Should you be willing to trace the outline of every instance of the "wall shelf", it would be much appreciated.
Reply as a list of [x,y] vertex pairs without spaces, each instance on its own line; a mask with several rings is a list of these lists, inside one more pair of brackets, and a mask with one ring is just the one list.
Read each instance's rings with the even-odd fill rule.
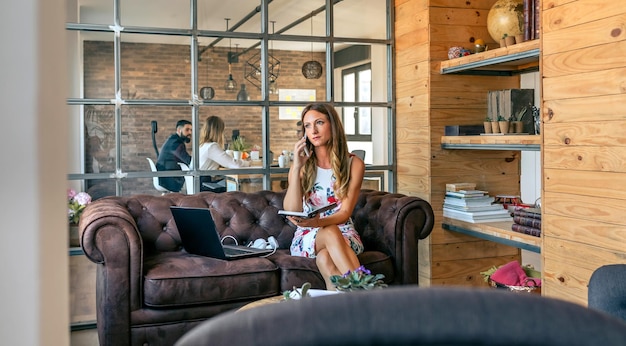
[[461,233],[483,239],[526,250],[537,253],[541,253],[541,237],[537,237],[521,233],[515,232],[511,230],[512,221],[481,223],[470,223],[450,218],[444,217],[443,220],[442,228],[446,230]]
[[444,149],[463,149],[486,150],[510,150],[533,151],[540,151],[541,145],[541,137],[538,135],[502,135],[498,136],[494,135],[488,136],[441,136],[441,147]]
[[487,51],[441,62],[440,71],[441,74],[458,74],[479,75],[510,76],[539,70],[539,59],[540,53],[539,40],[533,40],[513,45],[508,47],[492,49]]

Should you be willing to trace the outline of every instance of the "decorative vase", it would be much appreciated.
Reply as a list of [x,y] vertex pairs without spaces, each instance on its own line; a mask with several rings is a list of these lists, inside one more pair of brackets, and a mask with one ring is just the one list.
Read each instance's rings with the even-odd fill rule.
[[70,225],[69,223],[69,246],[72,247],[78,247],[80,246],[80,242],[78,225],[76,224],[71,223]]
[[484,129],[485,133],[492,133],[492,129],[491,122],[489,121],[485,121],[484,124]]
[[492,129],[492,133],[500,133],[499,123],[496,121],[492,121],[491,124]]
[[242,155],[242,152],[240,151],[233,151],[233,158],[236,160],[240,160]]
[[514,45],[516,42],[515,36],[509,36],[505,37],[505,44],[507,47],[510,46]]
[[524,123],[521,121],[515,121],[511,124],[513,124],[514,128],[513,132],[516,133],[522,133],[523,131]]
[[507,121],[498,121],[499,125],[500,132],[504,134],[507,134],[509,129],[509,122]]

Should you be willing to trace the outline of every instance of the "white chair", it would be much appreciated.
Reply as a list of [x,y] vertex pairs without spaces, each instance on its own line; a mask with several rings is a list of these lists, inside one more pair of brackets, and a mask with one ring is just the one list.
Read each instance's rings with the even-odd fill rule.
[[360,158],[364,161],[365,160],[365,156],[366,154],[365,150],[359,149],[355,149],[357,150],[353,150],[351,153]]
[[[163,187],[159,184],[159,178],[157,177],[153,177],[153,184],[155,189],[163,193],[164,194],[172,192]],[[148,161],[152,172],[157,172],[157,169],[155,164],[152,159],[148,158],[147,159]]]
[[[186,175],[184,176],[185,180],[185,184],[187,192],[187,194],[194,194],[194,177],[191,175]],[[187,164],[179,162],[178,164],[181,168],[182,171],[189,171],[191,170],[189,166]]]

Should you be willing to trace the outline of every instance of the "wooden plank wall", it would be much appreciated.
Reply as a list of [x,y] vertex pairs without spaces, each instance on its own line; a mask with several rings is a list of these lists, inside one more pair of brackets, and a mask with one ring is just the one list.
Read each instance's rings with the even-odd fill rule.
[[603,264],[626,263],[626,190],[626,79],[626,8],[623,1],[589,0],[543,0],[542,36],[543,116],[543,260],[544,278],[542,291],[544,295],[560,298],[586,305],[588,280],[594,270]]
[[470,38],[482,38],[493,48],[498,47],[488,34],[486,27],[487,13],[496,0],[457,1],[453,0],[399,0],[395,2],[396,16],[396,97],[398,165],[398,192],[418,196],[430,200],[436,215],[435,229],[427,241],[420,244],[420,285],[485,285],[479,273],[491,267],[521,258],[518,249],[443,230],[441,226],[445,184],[451,182],[474,182],[492,194],[519,194],[520,152],[514,151],[443,150],[440,146],[440,138],[444,133],[444,125],[458,125],[481,124],[486,114],[487,91],[519,87],[519,77],[499,77],[439,75],[439,62],[447,59],[448,49],[453,46],[471,47]]
[[[404,194],[418,196],[430,202],[430,149],[429,90],[429,61],[428,0],[396,0],[395,5],[395,47],[396,111],[396,123],[397,191]],[[420,285],[429,285],[430,279],[430,237],[419,242],[419,279]]]

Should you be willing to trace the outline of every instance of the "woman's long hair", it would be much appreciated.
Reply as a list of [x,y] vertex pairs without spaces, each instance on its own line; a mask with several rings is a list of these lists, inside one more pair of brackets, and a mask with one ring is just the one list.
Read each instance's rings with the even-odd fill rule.
[[[341,200],[347,194],[350,177],[350,155],[348,151],[347,141],[342,123],[337,112],[333,106],[325,103],[313,103],[305,106],[301,114],[301,121],[303,125],[302,131],[305,133],[303,118],[308,111],[314,110],[326,115],[327,118],[331,125],[331,130],[332,136],[327,145],[330,158],[331,167],[336,180],[334,184],[334,189],[336,197]],[[317,158],[311,144],[307,144],[311,157],[303,167],[303,173],[301,181],[301,186],[305,194],[312,190],[316,177]]]
[[224,148],[224,132],[225,126],[224,122],[220,117],[216,116],[210,116],[206,118],[206,119],[201,129],[200,140],[200,144],[215,142],[221,147],[219,148]]

